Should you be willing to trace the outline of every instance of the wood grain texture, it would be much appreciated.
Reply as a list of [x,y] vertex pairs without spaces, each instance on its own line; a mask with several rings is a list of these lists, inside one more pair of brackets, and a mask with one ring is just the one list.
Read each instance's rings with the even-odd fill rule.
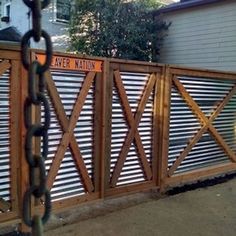
[[21,106],[19,96],[20,98],[20,87],[21,89],[20,83],[21,81],[19,80],[20,76],[20,61],[14,60],[11,61],[10,84],[10,115],[10,138],[10,157],[11,179],[11,210],[14,211],[18,212],[19,201],[18,196],[18,189],[17,182],[19,178],[19,174],[18,170],[20,163],[19,159],[20,155],[20,127],[21,125],[19,121],[21,120],[20,114],[21,114],[20,108]]
[[[17,183],[17,185],[21,187],[19,188],[18,189],[18,199],[19,203],[18,208],[19,216],[22,220],[23,210],[23,200],[24,194],[28,188],[29,184],[29,169],[28,164],[25,158],[25,139],[27,130],[26,129],[24,121],[24,112],[20,112],[20,117],[19,121],[20,125],[20,138],[19,143],[20,141],[19,154],[19,177]],[[20,111],[24,111],[25,101],[28,95],[28,81],[27,79],[28,75],[26,70],[21,65],[20,82]],[[20,232],[26,233],[31,232],[31,229],[22,222],[19,228]]]
[[103,150],[102,141],[104,137],[102,122],[103,116],[103,105],[102,98],[103,94],[102,93],[103,77],[102,73],[97,73],[96,76],[95,82],[94,103],[94,149],[93,156],[94,172],[93,176],[94,180],[94,184],[95,192],[101,191],[100,186],[100,181],[102,177],[101,166],[101,160],[103,153],[102,155]]
[[171,96],[172,83],[172,79],[173,75],[170,72],[170,71],[169,67],[166,67],[163,73],[162,82],[162,86],[161,90],[162,95],[161,102],[160,107],[161,105],[161,117],[160,138],[161,146],[159,162],[159,176],[158,174],[159,180],[160,188],[163,193],[165,191],[164,186],[164,182],[168,175],[167,173],[168,167],[168,160],[169,140],[170,116]]
[[0,62],[0,75],[2,75],[6,70],[10,69],[11,65],[12,64],[8,61],[10,60],[2,60],[4,61]]
[[[110,155],[108,155],[110,147],[109,143],[107,142],[111,142],[111,138],[108,138],[108,134],[111,132],[111,128],[109,126],[111,123],[111,118],[110,114],[111,110],[111,104],[110,99],[111,101],[112,97],[110,94],[110,89],[109,85],[110,79],[109,75],[110,73],[110,64],[108,60],[105,60],[104,63],[103,72],[100,85],[101,85],[101,126],[100,143],[101,147],[100,154],[100,198],[104,198],[106,189],[108,187],[109,183],[109,176],[110,172],[109,169],[110,166],[106,166],[107,163],[110,159]],[[112,90],[111,93],[112,95]]]

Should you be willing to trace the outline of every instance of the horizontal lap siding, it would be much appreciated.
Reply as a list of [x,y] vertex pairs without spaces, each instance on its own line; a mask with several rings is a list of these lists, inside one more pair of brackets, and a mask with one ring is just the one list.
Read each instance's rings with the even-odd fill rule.
[[236,1],[227,1],[227,3],[210,4],[206,6],[191,8],[184,10],[171,12],[164,15],[165,20],[172,23],[169,29],[168,34],[164,42],[161,52],[160,63],[176,64],[188,66],[222,70],[235,71],[236,57],[236,27],[235,29],[236,21]]

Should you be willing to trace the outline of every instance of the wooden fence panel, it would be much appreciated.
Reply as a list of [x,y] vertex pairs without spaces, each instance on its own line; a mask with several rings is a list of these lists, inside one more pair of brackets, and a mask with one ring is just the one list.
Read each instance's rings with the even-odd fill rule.
[[[100,161],[101,159],[99,150],[101,145],[100,130],[102,117],[101,108],[101,102],[102,100],[101,91],[103,80],[103,75],[102,71],[103,61],[97,60],[81,58],[64,54],[55,54],[53,60],[50,72],[46,73],[47,92],[50,103],[51,115],[51,125],[49,131],[49,155],[46,161],[47,179],[47,186],[51,191],[51,195],[54,209],[73,206],[81,202],[96,199],[100,196]],[[35,56],[41,61],[44,56],[40,52],[36,52]],[[42,111],[42,121],[43,119],[44,111]]]
[[158,126],[156,117],[158,110],[156,108],[159,101],[159,90],[158,86],[162,69],[157,65],[153,65],[146,63],[136,65],[128,62],[120,61],[115,62],[114,60],[110,62],[110,76],[109,80],[112,80],[113,86],[109,86],[112,91],[112,98],[110,108],[111,110],[109,119],[111,119],[110,130],[110,149],[106,157],[110,159],[107,162],[107,168],[109,181],[108,188],[106,191],[106,195],[118,194],[129,191],[138,191],[156,186],[157,177],[157,152],[155,148],[158,140],[156,138]]
[[230,169],[235,171],[236,153],[236,146],[235,125],[236,115],[235,111],[236,107],[236,76],[231,74],[226,74],[218,72],[175,68],[170,68],[168,73],[165,79],[171,78],[169,82],[170,96],[169,105],[165,108],[169,110],[169,122],[167,125],[168,132],[168,137],[167,141],[163,140],[167,144],[168,150],[164,150],[168,163],[164,183],[168,185],[173,183],[180,184],[180,181],[195,180],[198,172],[198,177],[203,177],[218,173],[219,174]]
[[19,160],[20,134],[19,130],[20,126],[19,120],[20,94],[20,56],[19,52],[15,51],[0,49],[0,123],[0,193],[0,223],[2,224],[6,221],[11,221],[13,220],[18,221],[19,213],[18,186],[19,177],[18,173]]

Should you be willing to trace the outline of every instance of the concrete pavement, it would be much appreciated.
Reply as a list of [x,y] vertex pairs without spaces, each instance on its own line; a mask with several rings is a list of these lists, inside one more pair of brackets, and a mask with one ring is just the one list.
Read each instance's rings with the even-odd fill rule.
[[128,207],[124,209],[117,210],[113,212],[85,220],[79,221],[70,225],[65,225],[46,232],[46,236],[56,235],[71,236],[157,236],[236,236],[236,180],[235,178],[227,182],[210,187],[202,188],[187,192],[181,193],[163,198],[153,198],[146,201],[137,202],[137,205]]

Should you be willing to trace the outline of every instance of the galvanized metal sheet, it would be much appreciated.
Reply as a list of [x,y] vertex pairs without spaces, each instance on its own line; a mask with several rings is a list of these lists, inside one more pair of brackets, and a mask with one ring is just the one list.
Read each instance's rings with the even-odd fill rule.
[[[170,126],[170,137],[169,150],[168,167],[172,166],[176,159],[201,127],[201,125],[198,119],[183,99],[177,89],[173,87],[171,95]],[[178,77],[179,80],[195,101],[205,115],[209,118],[218,105],[230,91],[236,82],[231,80],[224,80],[204,78],[184,77]],[[229,162],[229,160],[225,153],[211,135],[210,133],[205,133],[178,168],[175,173],[180,173],[198,169],[205,167]],[[235,127],[236,123],[236,96],[234,96],[218,117],[217,117],[213,123],[215,127],[231,148],[235,151],[236,137]]]
[[[0,113],[0,198],[1,198],[7,201],[10,201],[10,190],[11,186],[10,179],[10,126],[9,128],[10,120],[10,100],[9,96],[10,86],[10,72],[8,69],[6,72],[1,75],[0,76],[0,108],[1,112]],[[1,209],[0,212],[1,214]]]
[[[112,176],[113,171],[118,159],[129,129],[122,106],[117,90],[113,87],[112,108],[112,126],[111,149],[111,161],[110,172]],[[128,98],[132,112],[134,116],[137,110],[138,105],[140,101],[149,77],[149,74],[139,73],[135,73],[121,72],[121,76]],[[141,166],[139,157],[134,143],[132,143],[117,184],[119,186],[141,182],[145,181],[144,174]],[[149,163],[151,163],[152,138],[153,124],[153,92],[148,101],[143,115],[139,125],[138,129],[143,145]]]

